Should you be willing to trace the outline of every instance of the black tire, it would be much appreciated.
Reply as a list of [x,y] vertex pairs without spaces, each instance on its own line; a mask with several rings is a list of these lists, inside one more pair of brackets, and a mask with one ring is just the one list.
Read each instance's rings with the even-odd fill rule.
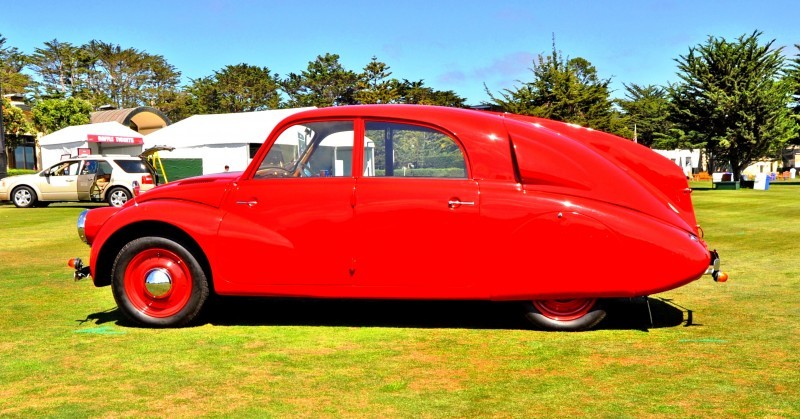
[[129,242],[118,253],[112,269],[112,292],[120,310],[126,318],[140,325],[151,327],[179,327],[187,325],[198,317],[209,295],[209,287],[205,272],[193,254],[178,242],[162,237],[142,237]]
[[114,187],[109,190],[106,194],[106,200],[109,205],[115,207],[120,207],[129,200],[132,196],[131,192],[126,189],[122,187]]
[[554,303],[558,304],[559,300],[539,301],[525,302],[523,306],[524,310],[524,316],[536,327],[543,330],[562,331],[581,331],[591,329],[603,320],[607,314],[600,300],[592,299],[588,300],[560,300],[568,303],[574,301],[584,301],[584,305],[572,309],[565,315],[559,316],[557,310],[549,310],[546,308],[548,303]]
[[11,195],[11,199],[15,206],[19,208],[30,208],[36,206],[37,202],[37,196],[34,190],[27,186],[19,186],[13,190]]

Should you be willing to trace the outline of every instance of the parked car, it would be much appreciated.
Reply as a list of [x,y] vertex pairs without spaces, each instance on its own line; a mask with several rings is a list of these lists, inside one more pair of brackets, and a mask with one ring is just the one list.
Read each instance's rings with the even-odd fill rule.
[[37,206],[44,206],[56,201],[107,202],[114,207],[120,207],[136,193],[146,191],[156,186],[157,176],[151,165],[143,158],[124,155],[90,155],[65,159],[36,174],[13,176],[0,180],[0,201],[12,201],[15,206],[22,208]]
[[182,326],[195,320],[211,293],[230,296],[396,299],[447,299],[519,301],[527,318],[542,329],[579,330],[593,327],[605,317],[604,298],[647,296],[684,285],[708,274],[724,282],[717,253],[708,249],[697,224],[685,175],[673,162],[640,145],[602,132],[544,119],[461,109],[406,105],[373,105],[316,109],[289,116],[274,129],[245,172],[195,177],[160,186],[120,207],[85,210],[78,219],[78,233],[91,247],[91,267],[73,259],[76,279],[91,275],[96,286],[110,286],[122,314],[135,323],[158,327]]

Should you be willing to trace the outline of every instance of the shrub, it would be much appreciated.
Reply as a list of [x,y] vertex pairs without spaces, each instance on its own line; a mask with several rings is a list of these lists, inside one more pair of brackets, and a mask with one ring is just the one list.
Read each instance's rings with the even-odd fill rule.
[[33,174],[38,172],[34,170],[24,169],[9,169],[7,174],[9,175],[7,176],[13,176],[27,174]]

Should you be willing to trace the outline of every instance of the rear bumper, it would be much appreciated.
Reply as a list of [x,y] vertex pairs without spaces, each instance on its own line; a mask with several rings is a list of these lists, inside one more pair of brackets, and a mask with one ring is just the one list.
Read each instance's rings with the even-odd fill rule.
[[727,274],[721,271],[721,260],[717,251],[715,250],[710,250],[710,264],[705,273],[705,275],[711,275],[715,282],[726,282],[728,278]]

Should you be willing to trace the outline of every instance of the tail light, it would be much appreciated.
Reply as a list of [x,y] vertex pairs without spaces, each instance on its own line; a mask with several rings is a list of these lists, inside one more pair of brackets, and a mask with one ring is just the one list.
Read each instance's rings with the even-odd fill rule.
[[141,179],[141,183],[142,185],[149,184],[154,184],[153,177],[152,175],[143,175]]

